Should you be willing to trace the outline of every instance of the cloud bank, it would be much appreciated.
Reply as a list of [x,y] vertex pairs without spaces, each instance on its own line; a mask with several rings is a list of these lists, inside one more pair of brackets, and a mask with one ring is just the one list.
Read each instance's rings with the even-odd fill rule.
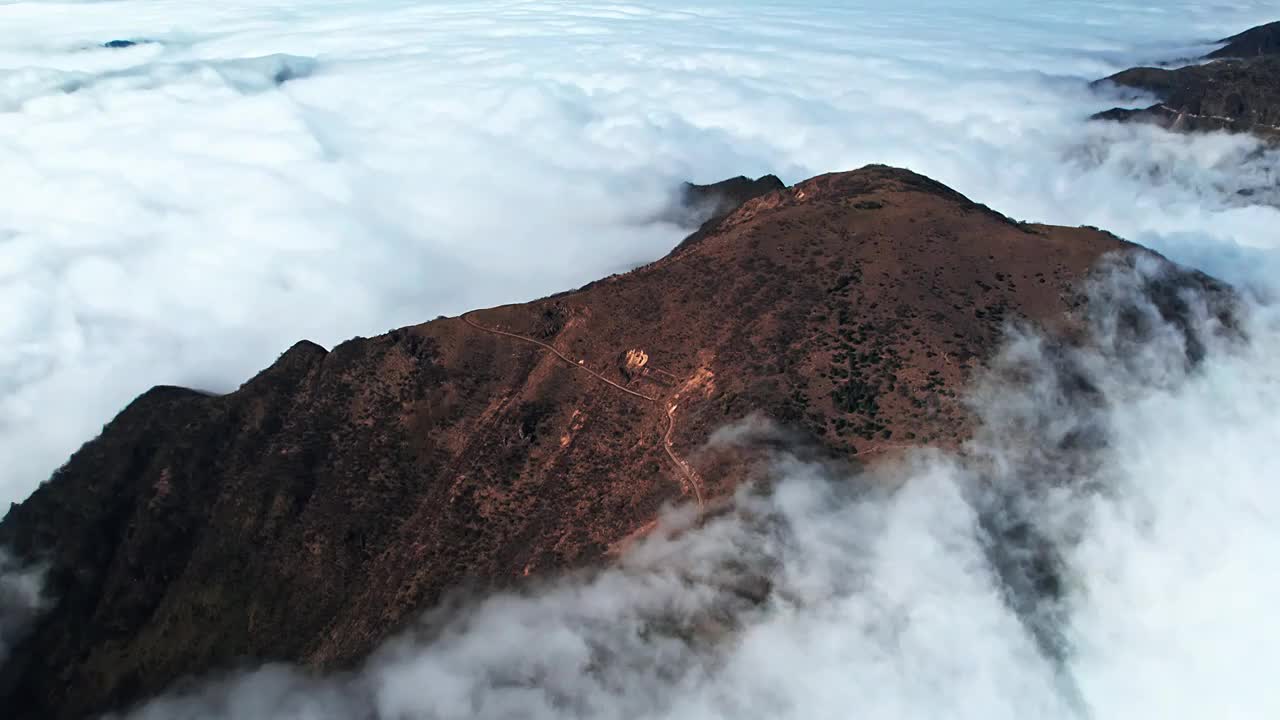
[[[774,172],[790,183],[818,173],[878,162],[911,167],[1020,219],[1098,225],[1237,279],[1262,279],[1274,267],[1276,209],[1262,205],[1276,183],[1277,154],[1245,138],[1172,136],[1144,128],[1085,123],[1088,114],[1116,104],[1087,90],[1087,82],[1137,62],[1204,52],[1206,42],[1272,18],[1274,6],[1261,0],[1219,3],[1074,0],[1047,5],[993,0],[835,3],[763,2],[416,2],[198,3],[156,2],[0,3],[0,186],[0,426],[0,502],[20,499],[136,394],[159,382],[226,392],[302,337],[326,344],[480,306],[539,297],[658,257],[676,244],[685,230],[655,221],[676,183]],[[128,47],[103,47],[112,40],[146,41]]]
[[790,451],[765,422],[724,430],[711,442],[768,448],[752,485],[739,491],[732,511],[696,528],[679,511],[612,569],[433,612],[350,675],[317,678],[286,666],[270,666],[169,695],[130,712],[129,720],[516,718],[1007,718],[1082,719],[1272,717],[1280,708],[1270,670],[1280,658],[1280,581],[1268,569],[1280,546],[1280,489],[1272,481],[1271,450],[1280,439],[1280,370],[1270,361],[1280,349],[1280,312],[1276,307],[1192,292],[1142,262],[1101,276],[1090,295],[1091,345],[1073,348],[1012,327],[1005,348],[970,397],[981,428],[960,454],[923,450],[864,475]]

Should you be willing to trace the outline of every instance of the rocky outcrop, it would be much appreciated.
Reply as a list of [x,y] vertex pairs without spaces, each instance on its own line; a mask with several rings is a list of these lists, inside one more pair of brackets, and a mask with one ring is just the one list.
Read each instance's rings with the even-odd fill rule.
[[715,183],[703,185],[684,182],[677,189],[669,207],[659,219],[687,228],[708,228],[745,202],[770,192],[785,188],[785,184],[774,175],[766,175],[754,180],[742,175]]
[[163,386],[141,395],[0,524],[0,545],[47,569],[47,608],[0,673],[0,703],[14,719],[77,718],[132,703],[186,676],[253,662],[287,660],[322,670],[350,666],[448,592],[511,586],[568,569],[606,562],[625,540],[645,530],[667,502],[711,506],[741,479],[734,465],[696,453],[715,429],[758,412],[807,437],[823,452],[862,463],[919,443],[952,447],[968,436],[971,421],[959,391],[997,348],[1006,322],[1018,320],[1070,339],[1088,308],[1082,285],[1104,254],[1143,252],[1102,231],[1016,223],[944,186],[905,170],[876,166],[818,177],[789,188],[732,181],[752,199],[709,221],[692,240],[662,260],[544,300],[478,311],[343,343],[330,351],[303,341],[232,394],[218,396]]
[[786,188],[783,182],[774,175],[766,175],[753,180],[742,175],[709,185],[686,183],[681,187],[681,199],[684,206],[695,209],[707,219],[718,219],[728,214],[745,202],[770,192]]

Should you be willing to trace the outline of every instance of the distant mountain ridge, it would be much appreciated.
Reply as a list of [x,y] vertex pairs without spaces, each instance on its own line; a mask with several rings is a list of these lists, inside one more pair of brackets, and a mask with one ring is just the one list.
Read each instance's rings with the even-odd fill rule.
[[1257,27],[1222,41],[1226,46],[1204,57],[1211,62],[1172,69],[1149,67],[1132,68],[1095,82],[1095,86],[1106,84],[1139,90],[1157,96],[1161,102],[1144,108],[1115,108],[1095,115],[1094,119],[1127,122],[1148,122],[1176,131],[1206,131],[1219,130],[1254,133],[1271,141],[1280,140],[1280,21]]

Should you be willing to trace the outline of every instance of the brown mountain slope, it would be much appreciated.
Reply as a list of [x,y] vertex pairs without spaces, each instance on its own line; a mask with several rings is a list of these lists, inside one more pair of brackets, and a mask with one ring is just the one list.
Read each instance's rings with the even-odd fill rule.
[[1017,224],[928,179],[906,171],[876,166],[817,178],[757,198],[706,226],[663,260],[545,300],[475,312],[325,349],[301,342],[233,394],[215,397],[177,388],[156,388],[138,398],[0,525],[0,544],[49,563],[52,606],[0,674],[0,703],[18,718],[72,718],[135,701],[188,674],[259,660],[287,659],[322,668],[349,665],[452,587],[494,587],[604,559],[615,545],[650,524],[664,503],[709,501],[730,491],[735,475],[695,453],[715,428],[758,411],[811,435],[831,452],[864,458],[915,443],[954,444],[966,435],[968,419],[955,393],[993,350],[1005,321],[1021,319],[1069,334],[1086,274],[1104,253],[1134,248],[1100,231]]

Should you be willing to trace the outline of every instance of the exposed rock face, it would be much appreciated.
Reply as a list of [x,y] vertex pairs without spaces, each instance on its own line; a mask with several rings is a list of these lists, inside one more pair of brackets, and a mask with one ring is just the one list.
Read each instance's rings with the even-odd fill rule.
[[1018,319],[1070,338],[1083,310],[1082,282],[1104,253],[1141,251],[1100,230],[1017,224],[926,177],[876,165],[768,192],[715,219],[668,258],[545,300],[481,311],[343,343],[331,351],[301,342],[234,393],[219,397],[163,386],[141,395],[0,525],[0,544],[48,565],[50,607],[0,674],[0,702],[13,718],[76,718],[136,701],[183,677],[245,662],[282,659],[320,668],[349,666],[451,588],[511,586],[525,578],[604,561],[616,545],[649,525],[665,502],[707,502],[730,491],[737,476],[694,453],[715,429],[758,411],[815,440],[828,452],[864,460],[917,442],[951,446],[967,436],[970,420],[956,393],[997,346],[1004,322]]
[[1170,69],[1143,67],[1127,70],[1097,82],[1138,90],[1160,98],[1160,103],[1139,109],[1117,108],[1095,115],[1093,119],[1149,122],[1177,131],[1199,131],[1222,130],[1255,133],[1266,138],[1280,139],[1280,54],[1280,23],[1271,23],[1226,40],[1230,44],[1208,57],[1241,59],[1218,59],[1206,64]]

